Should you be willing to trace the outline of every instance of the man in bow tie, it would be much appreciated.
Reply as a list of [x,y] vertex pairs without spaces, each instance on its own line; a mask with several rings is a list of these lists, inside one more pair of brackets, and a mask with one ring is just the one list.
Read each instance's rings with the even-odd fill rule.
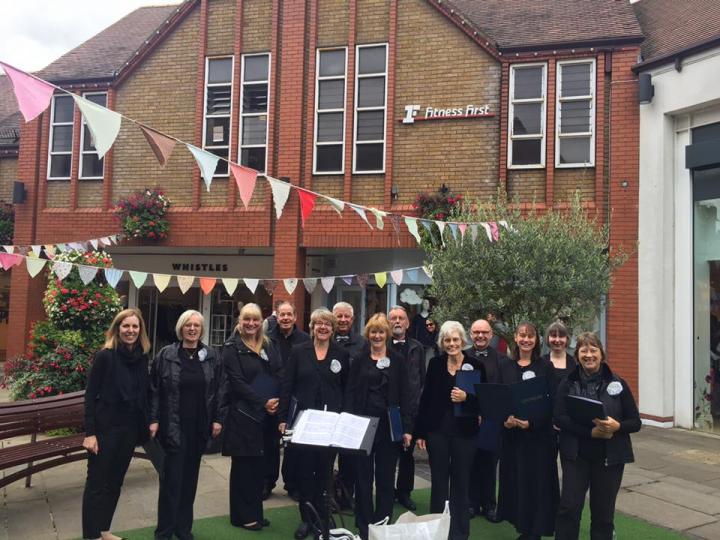
[[[399,353],[406,361],[404,366],[407,378],[407,382],[411,392],[411,414],[416,417],[421,393],[425,378],[425,350],[422,343],[407,336],[409,325],[409,320],[406,310],[400,306],[395,306],[390,310],[388,317],[392,330],[392,339],[389,347]],[[410,511],[418,509],[410,496],[414,486],[414,442],[402,451],[399,456],[397,480],[395,494],[397,501]]]
[[[471,506],[471,515],[484,515],[490,522],[498,522],[496,492],[497,468],[499,453],[499,446],[494,450],[488,450],[484,448],[477,448],[472,469],[469,495]],[[497,352],[490,344],[493,337],[493,328],[486,319],[478,319],[471,325],[470,334],[472,342],[472,346],[467,352],[474,356],[485,368],[487,383],[501,383],[500,376],[499,364],[506,361],[510,362],[509,358]],[[497,441],[500,436],[500,426],[497,426]]]

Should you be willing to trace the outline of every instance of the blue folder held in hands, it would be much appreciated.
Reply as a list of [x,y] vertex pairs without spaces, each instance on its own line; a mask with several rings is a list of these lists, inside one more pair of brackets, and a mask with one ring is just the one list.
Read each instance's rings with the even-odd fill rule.
[[[481,372],[478,370],[463,371],[461,370],[456,372],[456,385],[459,389],[464,391],[469,395],[476,395],[475,385],[482,383],[481,376]],[[471,417],[479,415],[477,411],[474,407],[469,407],[467,402],[463,403],[454,403],[454,417]]]
[[394,442],[402,441],[403,437],[403,429],[401,417],[400,410],[399,406],[389,406],[388,409],[388,414],[390,433],[391,440]]

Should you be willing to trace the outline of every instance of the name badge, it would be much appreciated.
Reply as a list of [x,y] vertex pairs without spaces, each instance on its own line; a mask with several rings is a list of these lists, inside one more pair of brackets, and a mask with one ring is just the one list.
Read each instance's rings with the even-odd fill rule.
[[205,360],[207,356],[208,353],[206,349],[204,348],[199,351],[198,352],[198,357],[201,362]]
[[524,372],[523,371],[522,378],[523,381],[532,379],[536,377],[535,371],[529,370]]
[[608,385],[607,389],[607,393],[612,396],[615,396],[619,394],[623,391],[623,387],[621,383],[617,381],[613,381]]
[[263,349],[262,348],[259,354],[259,355],[262,360],[267,361],[269,360],[268,356],[265,350]]
[[377,361],[376,366],[379,369],[385,369],[389,367],[390,365],[390,359],[387,357],[383,357]]
[[464,371],[474,371],[474,367],[470,364],[464,364],[461,366],[461,370]]
[[330,368],[331,372],[335,374],[339,373],[342,369],[342,366],[340,362],[336,359],[332,359],[331,363],[330,364]]

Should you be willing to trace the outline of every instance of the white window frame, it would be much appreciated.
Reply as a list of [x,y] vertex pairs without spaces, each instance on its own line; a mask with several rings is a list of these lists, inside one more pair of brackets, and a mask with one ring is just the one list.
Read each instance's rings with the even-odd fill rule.
[[[203,110],[202,149],[206,150],[210,152],[215,149],[224,149],[225,145],[206,145],[207,127],[207,118],[228,118],[228,141],[227,145],[228,155],[227,159],[230,161],[230,149],[232,145],[232,129],[233,107],[234,57],[233,55],[224,55],[222,56],[210,56],[205,58],[205,74],[204,87]],[[227,86],[229,83],[208,83],[209,71],[209,63],[213,60],[221,60],[224,59],[231,59],[230,88],[230,110],[228,114],[207,114],[208,98],[208,87],[214,87]],[[215,173],[214,177],[222,178],[229,177],[230,169],[228,164],[228,171],[225,173]]]
[[[546,127],[547,119],[547,73],[548,71],[546,62],[536,62],[532,63],[518,63],[510,65],[509,89],[508,124],[507,165],[509,169],[534,169],[545,168],[545,162],[547,131]],[[541,103],[541,137],[535,134],[529,135],[514,135],[513,130],[514,108],[516,104],[535,103]],[[515,83],[515,70],[530,67],[542,67],[542,82],[541,84],[542,94],[541,98],[519,99],[514,99]],[[513,140],[536,140],[541,139],[540,158],[540,163],[534,164],[513,164]]]
[[[388,65],[389,47],[388,43],[375,43],[371,44],[356,45],[355,68],[354,111],[353,158],[353,174],[384,174],[385,170],[387,146],[386,142],[387,138],[387,133],[388,117],[387,113],[388,83]],[[362,78],[373,78],[382,75],[385,77],[384,92],[384,105],[381,107],[358,107],[359,80]],[[371,140],[358,142],[357,138],[358,120],[358,113],[366,111],[380,111],[381,109],[384,114],[384,121],[383,138],[380,140]],[[377,144],[382,142],[383,148],[382,169],[357,171],[357,146],[364,144]],[[381,74],[380,72],[368,74],[359,75],[359,61],[361,49],[368,48],[378,47],[385,46],[385,71]]]
[[[556,92],[555,163],[556,168],[567,168],[590,167],[595,166],[595,141],[596,97],[597,93],[596,88],[596,58],[584,58],[580,59],[558,61],[556,67]],[[590,75],[590,94],[583,96],[574,96],[566,98],[561,97],[562,83],[562,67],[566,65],[577,64],[584,64],[591,64]],[[561,132],[561,123],[562,103],[573,101],[587,101],[590,100],[590,109],[589,132],[575,133],[564,135]],[[585,163],[560,163],[560,143],[561,139],[579,138],[586,138],[590,136],[589,162]]]
[[[54,122],[54,116],[56,100],[62,97],[69,97],[72,101],[72,98],[66,94],[54,94],[51,101],[49,139],[48,146],[47,179],[50,180],[70,180],[72,175],[73,154],[72,150],[74,137],[74,126],[75,106],[73,100],[73,111],[72,120],[69,122]],[[71,134],[71,147],[70,151],[52,151],[53,146],[54,128],[61,126],[69,126],[73,127]],[[70,173],[68,176],[58,177],[51,176],[52,156],[56,155],[70,155]]]
[[[97,155],[97,151],[94,147],[90,150],[84,150],[85,134],[85,128],[87,124],[83,115],[80,116],[82,117],[81,124],[79,166],[79,179],[84,180],[100,180],[104,179],[105,164],[104,157],[100,160],[102,161],[103,172],[101,176],[87,176],[83,174],[84,159],[83,159],[86,154],[93,154]],[[86,92],[81,95],[85,98],[94,95],[105,95],[105,107],[107,107],[108,99],[108,91]]]
[[[314,133],[313,144],[313,175],[331,175],[344,174],[345,170],[346,127],[347,117],[346,111],[347,93],[347,77],[348,47],[335,47],[333,48],[327,48],[317,49],[316,54],[315,99]],[[318,142],[319,115],[325,113],[338,113],[340,111],[343,115],[341,144],[341,166],[339,170],[333,171],[317,171],[317,151],[319,146],[337,145],[338,141],[326,142]],[[321,81],[334,80],[340,80],[343,79],[343,107],[341,108],[319,110],[319,89]],[[343,75],[324,76],[320,77],[320,57],[322,52],[340,51],[344,51],[345,62]]]
[[[267,166],[269,150],[268,147],[269,125],[270,112],[272,101],[272,57],[270,52],[261,52],[263,53],[242,54],[241,59],[240,95],[239,106],[238,154],[237,162],[242,164],[242,150],[245,148],[265,148],[265,161],[263,171],[259,174],[264,176],[267,172]],[[245,85],[254,85],[266,83],[268,88],[267,109],[265,113],[243,113],[243,108]],[[261,116],[266,115],[265,144],[243,144],[242,139],[244,118]],[[250,81],[246,83],[244,79],[245,71],[245,62],[248,57],[267,56],[268,62],[268,75],[266,80],[258,80]]]

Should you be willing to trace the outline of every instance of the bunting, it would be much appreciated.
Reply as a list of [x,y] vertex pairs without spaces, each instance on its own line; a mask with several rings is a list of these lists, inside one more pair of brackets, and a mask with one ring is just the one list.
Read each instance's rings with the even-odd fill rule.
[[286,290],[288,294],[292,295],[296,288],[298,283],[298,279],[296,278],[288,278],[283,280],[283,283]]
[[117,285],[123,274],[123,271],[118,269],[112,268],[105,268],[104,270],[105,278],[108,283],[112,288],[116,288]]
[[147,272],[135,271],[128,271],[132,281],[136,288],[140,289],[144,284],[148,275]]
[[223,285],[227,291],[228,295],[232,297],[239,283],[239,279],[235,278],[221,278]]
[[256,290],[259,283],[259,279],[251,278],[244,278],[244,282],[247,288],[254,294]]
[[255,188],[258,171],[231,162],[229,165],[230,169],[238,187],[241,199],[246,210],[247,210]]
[[163,169],[166,165],[175,146],[176,142],[174,139],[167,136],[146,126],[139,124],[138,126],[159,163]]
[[328,196],[323,197],[329,202],[332,207],[338,214],[342,219],[342,214],[346,204],[342,201]]
[[55,261],[52,266],[52,270],[58,278],[61,282],[69,274],[73,267],[73,266],[70,262],[60,261]]
[[302,280],[305,288],[308,293],[312,295],[312,294],[316,287],[317,283],[317,279],[315,278],[303,278]]
[[170,282],[171,276],[167,274],[153,274],[153,280],[156,287],[161,294],[165,289],[166,289]]
[[43,259],[28,257],[25,258],[27,270],[29,274],[32,278],[36,277],[39,272],[43,269],[47,261],[46,259]]
[[401,269],[397,270],[389,271],[394,283],[398,286],[400,286],[402,282],[403,276],[403,271],[404,270]]
[[357,214],[368,226],[371,230],[373,228],[368,219],[364,208],[360,206],[352,204],[348,204],[349,207],[357,213]]
[[195,159],[198,166],[207,189],[209,191],[220,158],[216,155],[189,144],[185,144]]
[[83,97],[76,94],[71,94],[76,104],[80,110],[84,118],[91,135],[92,141],[99,158],[102,159],[112,146],[120,131],[122,116],[116,112],[95,103]]
[[276,215],[276,219],[279,220],[282,215],[284,208],[289,196],[291,186],[288,182],[284,182],[270,177],[267,177],[268,182],[270,183]]
[[321,279],[321,283],[324,290],[328,293],[331,291],[334,286],[335,281],[335,277],[333,276],[328,276],[326,277],[322,277]]
[[180,289],[183,295],[189,290],[195,280],[194,276],[180,275],[176,277],[177,281]]
[[384,230],[384,223],[383,218],[387,216],[387,212],[382,211],[378,209],[370,207],[371,213],[375,216],[376,220],[376,228],[380,230]]
[[206,297],[212,291],[216,284],[216,278],[212,277],[199,277],[199,284],[201,289]]
[[301,223],[304,228],[306,221],[309,217],[313,210],[316,202],[317,195],[312,192],[302,189],[298,189],[297,192],[299,196],[301,208]]
[[46,82],[31,75],[17,69],[0,61],[0,65],[11,81],[19,109],[26,122],[30,122],[45,110],[49,105],[54,91],[54,87]]
[[98,267],[82,265],[81,264],[78,268],[80,278],[84,285],[88,285],[95,277],[99,269]]
[[387,276],[386,272],[375,272],[374,275],[376,283],[381,289],[385,286],[387,280]]
[[417,219],[407,216],[406,215],[405,220],[406,226],[411,235],[414,237],[418,244],[422,243],[421,242],[421,238],[419,234],[417,223]]

